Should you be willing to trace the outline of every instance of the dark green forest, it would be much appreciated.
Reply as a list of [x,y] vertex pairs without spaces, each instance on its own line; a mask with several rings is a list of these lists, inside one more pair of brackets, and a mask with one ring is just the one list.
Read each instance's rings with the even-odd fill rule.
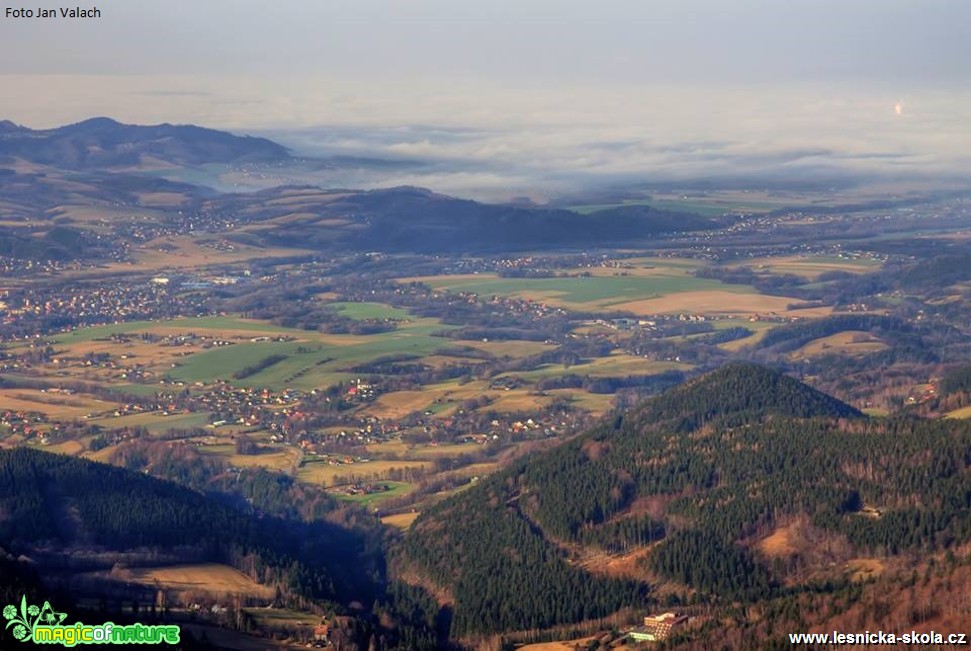
[[308,525],[301,529],[272,517],[254,517],[195,491],[148,476],[84,460],[21,448],[0,452],[0,507],[7,516],[0,523],[0,546],[14,553],[26,552],[45,545],[94,545],[114,552],[137,548],[188,549],[197,560],[229,563],[260,579],[268,578],[296,596],[331,600],[341,597],[327,566],[327,545],[331,536],[322,535],[324,526]]
[[[801,559],[769,563],[754,543],[793,518],[802,517],[823,535],[839,538],[856,554],[877,557],[950,551],[971,535],[971,423],[913,418],[869,419],[856,410],[783,374],[755,365],[731,365],[695,379],[610,418],[588,432],[546,452],[530,455],[424,512],[410,533],[386,538],[355,515],[341,514],[331,497],[267,470],[242,471],[236,476],[191,455],[160,454],[132,443],[118,463],[178,479],[185,487],[130,470],[28,449],[0,451],[0,547],[13,555],[43,548],[93,547],[116,551],[138,549],[179,550],[194,561],[223,562],[281,589],[283,598],[298,603],[328,603],[338,611],[353,598],[371,605],[370,617],[394,623],[391,629],[368,620],[382,648],[438,648],[446,641],[514,631],[537,631],[571,623],[604,621],[619,610],[703,604],[729,606],[822,593],[847,587],[838,582],[792,584]],[[639,564],[642,574],[669,585],[660,596],[654,580],[592,575],[574,561],[577,549],[622,553],[652,545]],[[37,590],[37,577],[13,565],[8,591]],[[392,579],[383,575],[386,553]],[[420,579],[423,589],[400,581]]]
[[[794,516],[808,517],[815,528],[846,539],[857,552],[873,555],[945,550],[971,536],[971,426],[963,422],[909,419],[869,420],[852,408],[779,373],[749,364],[726,367],[671,391],[543,455],[530,457],[423,514],[403,545],[400,565],[420,571],[455,597],[454,634],[459,636],[542,627],[598,617],[626,605],[648,606],[652,602],[651,585],[588,576],[569,562],[568,546],[578,544],[615,551],[662,540],[646,558],[646,569],[691,589],[702,601],[747,603],[779,595],[786,570],[762,560],[750,543]],[[657,519],[637,514],[631,507],[652,496],[665,505]]]

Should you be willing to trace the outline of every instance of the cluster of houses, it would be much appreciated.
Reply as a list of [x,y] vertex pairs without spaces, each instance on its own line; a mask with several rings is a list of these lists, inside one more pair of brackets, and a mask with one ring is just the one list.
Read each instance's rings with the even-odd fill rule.
[[147,243],[160,238],[195,233],[231,230],[237,226],[237,220],[231,216],[206,212],[195,212],[179,210],[170,212],[164,220],[150,220],[136,217],[114,221],[101,220],[99,226],[113,228],[115,240],[127,245],[129,241],[137,243]]
[[19,435],[26,439],[30,439],[39,436],[43,436],[43,431],[36,426],[47,421],[46,417],[42,414],[38,412],[11,410],[0,412],[0,432],[6,431],[12,435]]
[[78,263],[70,263],[53,260],[35,260],[15,258],[0,255],[0,276],[5,278],[26,277],[35,277],[39,275],[53,275],[69,269],[79,269],[83,267]]
[[265,388],[238,387],[226,382],[217,382],[200,395],[193,398],[192,411],[211,411],[222,416],[224,420],[231,420],[239,424],[252,425],[261,424],[266,416],[279,415],[274,421],[290,416],[301,416],[296,406],[304,392],[289,388],[279,392],[275,392]]
[[130,320],[162,318],[190,314],[194,315],[209,313],[203,296],[189,294],[172,295],[165,286],[140,282],[115,282],[99,284],[95,286],[79,285],[66,286],[55,289],[44,287],[10,290],[5,302],[6,307],[0,310],[0,324],[7,326],[21,325],[34,328],[38,333],[49,328],[44,325],[54,318],[60,327],[112,323]]
[[[581,268],[604,268],[627,269],[633,268],[632,264],[616,254],[609,256],[604,254],[596,255],[585,253],[569,256],[562,255],[554,256],[528,255],[507,258],[472,258],[462,257],[455,260],[448,260],[439,271],[442,275],[515,271]],[[631,258],[637,254],[631,253]]]
[[364,402],[372,400],[377,396],[377,387],[372,383],[362,379],[358,378],[351,381],[346,390],[346,398],[351,402]]
[[392,486],[386,483],[376,482],[378,483],[365,483],[358,482],[333,488],[330,492],[348,496],[361,496],[385,493],[392,490]]

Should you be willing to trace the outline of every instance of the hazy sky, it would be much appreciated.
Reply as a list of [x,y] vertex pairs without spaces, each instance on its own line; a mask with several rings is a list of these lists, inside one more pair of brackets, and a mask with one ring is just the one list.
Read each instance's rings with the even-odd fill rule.
[[[161,94],[213,92],[217,99],[236,100],[249,84],[256,99],[265,87],[280,95],[272,105],[279,114],[246,114],[227,108],[225,123],[313,122],[310,104],[318,102],[324,119],[356,120],[359,116],[340,112],[354,100],[368,105],[368,115],[408,122],[413,85],[424,91],[441,84],[457,84],[463,92],[478,84],[542,94],[545,90],[595,86],[632,87],[714,84],[720,87],[785,83],[864,84],[908,94],[928,86],[959,88],[971,83],[971,4],[965,0],[599,0],[311,0],[103,0],[97,3],[104,17],[90,20],[0,19],[0,74],[18,76],[5,81],[4,113],[31,124],[82,116],[85,102],[99,108],[107,100],[132,119],[155,116],[151,102],[135,98],[125,107],[125,83],[138,90],[176,98],[187,113],[206,96]],[[92,95],[63,80],[62,75],[110,77]],[[45,88],[44,97],[19,97],[23,75]],[[376,106],[399,95],[409,100],[402,107]],[[474,121],[476,100],[466,108]],[[27,4],[48,7],[53,1]]]
[[[98,0],[103,18],[80,20],[0,19],[0,117],[41,128],[101,114],[136,123],[187,122],[244,131],[318,126],[316,145],[350,153],[378,153],[573,167],[600,165],[637,171],[647,164],[690,165],[701,149],[705,160],[730,160],[792,150],[801,156],[905,157],[907,165],[963,165],[971,148],[969,100],[971,96],[971,2],[964,0],[404,0]],[[458,128],[462,136],[410,129],[416,125]],[[325,130],[340,125],[357,131]]]

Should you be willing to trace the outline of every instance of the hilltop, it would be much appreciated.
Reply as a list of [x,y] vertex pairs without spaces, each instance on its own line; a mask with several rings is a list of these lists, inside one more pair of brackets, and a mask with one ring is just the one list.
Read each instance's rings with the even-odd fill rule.
[[136,167],[143,164],[196,165],[208,163],[232,163],[282,161],[290,158],[287,149],[267,139],[239,136],[216,130],[189,125],[162,124],[147,126],[123,124],[109,118],[99,117],[52,129],[34,130],[6,121],[0,123],[0,163],[11,164],[19,160],[63,169],[88,170]]
[[629,418],[645,425],[660,422],[670,425],[675,421],[675,429],[691,431],[704,423],[721,418],[731,420],[762,419],[773,416],[797,418],[857,418],[863,415],[860,411],[791,377],[756,364],[748,363],[733,363],[679,386],[634,410]]

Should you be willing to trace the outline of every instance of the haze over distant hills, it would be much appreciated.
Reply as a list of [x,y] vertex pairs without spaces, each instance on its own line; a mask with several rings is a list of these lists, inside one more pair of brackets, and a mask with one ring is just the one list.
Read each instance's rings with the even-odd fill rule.
[[646,206],[581,215],[571,211],[487,204],[440,195],[420,188],[404,187],[356,193],[316,194],[312,190],[301,197],[291,195],[284,211],[274,207],[289,192],[273,190],[260,194],[260,200],[268,212],[294,212],[294,205],[301,206],[302,217],[276,221],[269,219],[273,227],[259,230],[259,235],[270,243],[324,249],[339,246],[355,250],[394,252],[532,251],[560,247],[589,247],[631,244],[664,233],[699,230],[718,226],[717,220],[695,215],[652,209]]
[[[294,159],[286,148],[266,139],[240,136],[193,126],[128,126],[107,118],[95,118],[80,123],[38,132],[7,122],[0,123],[0,188],[8,203],[0,212],[17,219],[29,216],[49,226],[56,217],[64,221],[65,205],[94,205],[151,210],[160,226],[184,213],[209,215],[239,226],[234,236],[254,245],[292,246],[320,251],[341,247],[345,250],[423,252],[513,250],[538,250],[562,246],[582,247],[627,244],[647,240],[658,234],[718,227],[720,220],[640,205],[582,215],[575,212],[527,206],[493,205],[458,199],[418,188],[404,187],[367,191],[333,191],[305,185],[293,186],[278,178],[295,169],[318,169],[338,165],[382,167],[383,161],[351,159],[324,160]],[[205,184],[216,177],[207,170],[216,167],[218,173],[268,175],[281,186],[254,193],[219,194]],[[16,256],[53,255],[54,247],[33,245],[30,240],[47,235],[35,225],[28,229],[0,230],[0,247]],[[54,257],[68,259],[72,254],[58,248]],[[193,183],[172,179],[191,178]]]
[[68,169],[89,170],[111,168],[125,168],[146,164],[198,165],[209,163],[231,163],[284,161],[290,158],[287,149],[267,139],[237,136],[221,131],[189,125],[164,124],[149,126],[125,125],[104,116],[53,129],[34,130],[6,121],[0,122],[0,163],[10,164],[18,159],[33,163]]

